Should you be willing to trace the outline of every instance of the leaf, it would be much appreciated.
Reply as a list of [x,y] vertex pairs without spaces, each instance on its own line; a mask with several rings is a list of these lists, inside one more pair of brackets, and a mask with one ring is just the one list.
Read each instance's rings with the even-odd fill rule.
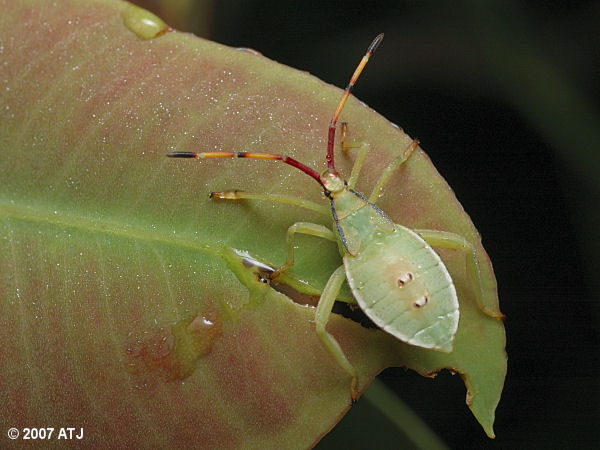
[[[275,267],[285,259],[285,230],[297,220],[322,222],[322,218],[290,206],[256,202],[211,202],[207,195],[210,190],[238,189],[286,194],[321,201],[319,186],[301,173],[278,163],[258,161],[172,161],[164,157],[170,151],[214,150],[280,152],[323,170],[327,125],[341,91],[303,72],[280,65],[252,52],[233,49],[162,27],[158,19],[117,0],[47,2],[32,0],[23,2],[1,1],[0,38],[2,96],[0,100],[0,325],[3,428],[39,425],[84,427],[86,444],[93,446],[205,446],[308,447],[324,435],[349,408],[349,379],[322,346],[314,333],[314,308],[298,304],[261,282],[247,262],[246,254]],[[428,375],[446,367],[460,372],[468,386],[471,409],[489,435],[506,370],[502,320],[484,315],[475,305],[471,285],[464,272],[464,255],[440,251],[454,278],[460,298],[461,320],[453,354],[421,350],[399,343],[386,334],[334,315],[328,325],[359,372],[361,389],[384,367],[401,364]],[[474,228],[449,188],[421,150],[395,174],[379,204],[398,224],[459,232],[476,246],[484,271],[488,308],[498,311],[494,274]],[[343,113],[353,139],[370,141],[371,150],[358,187],[367,193],[384,166],[412,141],[406,134],[352,97]],[[341,259],[335,245],[300,236],[297,263],[289,277],[320,289]],[[354,155],[336,156],[340,172],[349,175]],[[134,26],[137,20],[148,19],[162,36],[143,40],[154,33]]]

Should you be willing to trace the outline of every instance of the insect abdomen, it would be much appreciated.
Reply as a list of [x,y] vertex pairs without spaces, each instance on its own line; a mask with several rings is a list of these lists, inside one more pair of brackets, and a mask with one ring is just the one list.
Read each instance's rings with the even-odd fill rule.
[[451,352],[453,339],[458,326],[459,313],[456,292],[451,278],[444,264],[432,248],[417,234],[397,224],[393,233],[377,233],[368,245],[363,245],[359,254],[354,257],[347,255],[344,260],[348,282],[360,307],[375,324],[399,339],[412,345]]

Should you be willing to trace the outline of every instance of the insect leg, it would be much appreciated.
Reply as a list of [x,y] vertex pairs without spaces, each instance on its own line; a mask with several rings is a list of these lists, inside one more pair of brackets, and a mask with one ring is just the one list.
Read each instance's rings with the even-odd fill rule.
[[354,163],[350,177],[347,181],[350,188],[354,188],[359,176],[362,167],[366,159],[367,153],[370,147],[368,143],[356,141],[348,141],[347,136],[347,132],[348,126],[346,122],[341,122],[341,146],[344,153],[354,148],[360,148]]
[[374,204],[381,194],[386,184],[390,178],[394,170],[395,170],[408,160],[410,156],[419,144],[418,140],[414,140],[406,149],[403,154],[399,156],[395,159],[386,167],[381,175],[378,180],[371,194],[367,199]]
[[286,235],[286,243],[287,253],[286,260],[283,266],[278,269],[273,276],[274,279],[283,272],[294,265],[294,241],[296,233],[300,233],[320,237],[337,243],[337,238],[335,234],[331,229],[319,224],[304,222],[297,222],[288,228]]
[[430,245],[436,247],[460,250],[465,253],[467,261],[467,272],[469,277],[476,287],[476,293],[475,297],[479,307],[486,315],[497,318],[503,318],[502,313],[495,307],[485,304],[484,300],[485,296],[485,291],[482,279],[479,261],[474,248],[464,237],[454,233],[436,230],[413,230],[418,234]]
[[336,298],[346,277],[343,264],[335,270],[329,279],[325,287],[317,305],[315,321],[317,334],[323,344],[336,360],[339,364],[351,377],[350,391],[352,400],[355,401],[358,397],[357,387],[358,377],[357,371],[347,358],[338,342],[325,328],[329,318]]
[[300,207],[322,214],[326,216],[330,216],[330,209],[314,202],[293,196],[274,194],[261,194],[249,193],[244,191],[234,190],[227,190],[229,191],[213,192],[210,193],[210,199],[229,200],[238,200],[242,199],[263,200],[281,203],[288,204]]

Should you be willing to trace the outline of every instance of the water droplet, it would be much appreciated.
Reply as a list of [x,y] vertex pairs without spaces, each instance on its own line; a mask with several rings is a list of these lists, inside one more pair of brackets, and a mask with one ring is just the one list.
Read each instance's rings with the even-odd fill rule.
[[132,4],[126,4],[126,5],[122,13],[122,18],[125,26],[143,40],[159,37],[173,29],[164,23],[161,19],[152,13],[142,8]]
[[258,51],[250,48],[242,47],[238,47],[240,48],[236,48],[236,50],[246,52],[252,54],[256,56],[263,56],[261,55],[263,54]]

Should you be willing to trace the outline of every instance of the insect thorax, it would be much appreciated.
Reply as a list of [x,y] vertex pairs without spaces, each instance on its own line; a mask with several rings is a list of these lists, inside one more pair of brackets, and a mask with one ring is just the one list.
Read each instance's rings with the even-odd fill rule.
[[[362,246],[372,242],[380,233],[390,233],[394,231],[394,224],[382,211],[360,194],[350,189],[346,189],[332,196],[332,212],[334,216],[334,223],[340,236],[341,242],[348,254],[355,255],[360,251]],[[344,255],[344,248],[340,248],[343,257]]]

